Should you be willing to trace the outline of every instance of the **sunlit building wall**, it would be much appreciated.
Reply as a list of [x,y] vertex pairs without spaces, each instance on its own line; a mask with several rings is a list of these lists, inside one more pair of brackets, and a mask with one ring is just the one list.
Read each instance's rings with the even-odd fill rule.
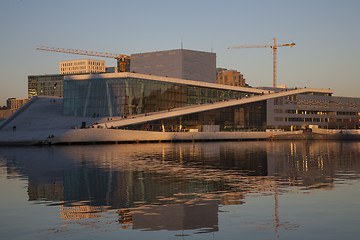
[[29,99],[20,99],[12,98],[8,98],[7,101],[7,109],[12,109],[10,110],[15,111],[24,105],[28,100]]
[[99,73],[106,72],[105,60],[102,60],[84,59],[82,60],[61,61],[59,64],[60,72],[60,74],[71,74],[90,73]]
[[235,70],[221,70],[217,75],[217,83],[220,84],[228,85],[233,86],[245,86],[245,79],[244,79],[242,74],[239,72]]

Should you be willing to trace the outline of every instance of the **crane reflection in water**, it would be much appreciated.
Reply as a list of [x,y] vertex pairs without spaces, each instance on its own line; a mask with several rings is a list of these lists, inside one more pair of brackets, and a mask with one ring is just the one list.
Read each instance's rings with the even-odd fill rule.
[[[223,142],[219,143],[200,143],[107,145],[85,146],[60,146],[45,148],[13,148],[9,151],[0,148],[0,155],[6,162],[7,171],[28,179],[28,200],[58,207],[63,224],[58,227],[62,231],[79,231],[89,226],[93,229],[106,230],[126,229],[156,231],[162,230],[177,231],[191,231],[195,233],[219,232],[219,214],[226,214],[227,207],[243,205],[251,198],[273,196],[273,216],[256,222],[246,221],[241,227],[258,231],[269,231],[273,229],[274,234],[279,238],[280,231],[295,230],[302,227],[295,223],[281,219],[279,197],[286,193],[307,194],[317,190],[333,190],[337,172],[350,167],[359,170],[359,163],[355,159],[360,156],[359,144],[345,145],[335,142]],[[117,224],[110,220],[117,214]],[[336,161],[340,158],[348,161]]]

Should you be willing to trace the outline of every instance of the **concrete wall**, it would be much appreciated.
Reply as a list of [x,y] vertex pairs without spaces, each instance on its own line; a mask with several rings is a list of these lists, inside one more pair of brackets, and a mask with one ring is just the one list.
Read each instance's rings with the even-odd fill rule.
[[288,132],[284,131],[280,132],[212,132],[162,132],[140,131],[109,129],[103,129],[91,128],[89,129],[76,129],[65,132],[51,140],[54,143],[64,143],[87,142],[131,142],[154,141],[199,141],[222,140],[250,140],[267,139],[272,136],[278,136],[291,134],[292,135],[298,135],[302,133],[302,131],[298,131]]
[[200,81],[207,82],[216,83],[216,54],[212,53],[180,49],[172,50],[156,52],[133,54],[131,56],[130,72],[153,75]]
[[330,135],[333,134],[345,134],[356,135],[360,135],[360,130],[358,129],[327,129],[313,128],[312,131],[313,133],[324,134]]

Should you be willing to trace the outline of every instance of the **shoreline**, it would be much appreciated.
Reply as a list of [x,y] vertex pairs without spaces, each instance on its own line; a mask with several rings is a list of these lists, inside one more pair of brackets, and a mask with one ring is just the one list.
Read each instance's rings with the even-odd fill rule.
[[[70,130],[60,129],[56,130],[36,131],[26,131],[10,132],[0,137],[0,146],[31,146],[62,145],[76,145],[109,144],[147,143],[178,142],[193,142],[236,141],[270,141],[293,140],[350,140],[355,141],[360,140],[360,135],[356,134],[345,134],[341,133],[331,134],[323,134],[303,131],[289,132],[282,131],[278,132],[160,132],[140,131],[128,130],[106,129],[74,129]],[[47,132],[53,132],[55,136],[49,138]]]
[[[9,118],[0,124],[0,146],[9,146],[60,145],[83,144],[113,144],[124,143],[188,142],[211,141],[228,141],[275,140],[360,140],[360,129],[339,130],[329,129],[322,129],[314,127],[310,130],[286,131],[277,129],[262,131],[249,131],[227,132],[214,131],[194,132],[162,132],[135,130],[114,129],[106,125],[117,121],[108,122],[108,118],[79,117],[67,116],[62,115],[63,103],[63,99],[54,97],[36,97],[29,101]],[[135,117],[130,119],[120,120],[129,124],[128,121],[134,121],[138,119]],[[89,126],[99,126],[93,128]]]

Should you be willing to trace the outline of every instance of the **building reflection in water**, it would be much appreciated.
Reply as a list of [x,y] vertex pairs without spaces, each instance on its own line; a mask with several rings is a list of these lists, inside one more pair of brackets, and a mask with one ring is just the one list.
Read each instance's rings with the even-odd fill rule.
[[[14,173],[28,179],[28,191],[29,201],[43,201],[50,205],[59,205],[61,218],[67,223],[77,220],[103,217],[105,212],[115,212],[118,216],[118,222],[122,228],[150,230],[196,230],[200,232],[209,232],[218,231],[218,218],[219,206],[243,204],[246,197],[274,195],[274,222],[268,226],[259,226],[274,228],[276,233],[279,227],[286,229],[296,229],[296,224],[280,221],[278,209],[278,195],[284,192],[310,193],[318,189],[332,190],[336,179],[346,177],[359,178],[359,170],[360,144],[355,142],[295,142],[224,142],[208,143],[104,145],[37,148],[20,148],[0,149],[0,156],[6,159],[8,175]],[[354,171],[354,174],[341,174],[345,172]]]

